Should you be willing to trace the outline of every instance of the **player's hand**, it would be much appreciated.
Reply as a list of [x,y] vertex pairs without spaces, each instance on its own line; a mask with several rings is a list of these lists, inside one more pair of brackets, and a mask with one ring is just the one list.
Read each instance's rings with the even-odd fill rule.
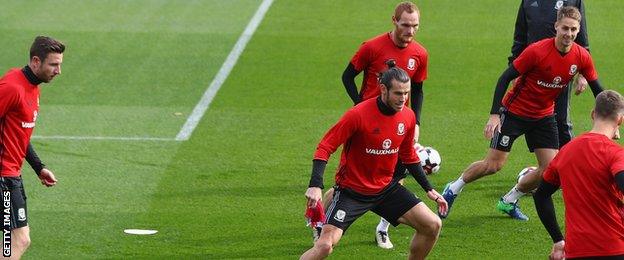
[[312,207],[312,208],[316,207],[317,203],[321,200],[322,196],[322,192],[321,188],[317,187],[310,187],[306,190],[305,195],[308,201],[307,202],[308,207]]
[[498,114],[491,114],[487,123],[484,129],[484,135],[486,139],[491,139],[496,131],[496,132],[500,132],[500,115]]
[[415,127],[414,142],[416,145],[419,141],[419,135],[420,131],[419,127],[420,128],[418,124],[415,124]]
[[550,260],[560,260],[565,259],[565,253],[564,251],[565,241],[563,240],[553,244],[553,245],[551,253],[549,257]]
[[575,95],[578,95],[585,91],[588,85],[588,83],[584,76],[583,77],[580,73],[579,76],[577,78],[575,86]]
[[446,216],[448,212],[448,204],[444,197],[438,193],[435,189],[431,190],[427,192],[427,197],[432,200],[436,202],[438,206],[438,213],[443,216]]
[[42,185],[44,185],[48,187],[54,186],[57,182],[57,180],[55,177],[55,176],[52,171],[48,170],[50,169],[43,168],[38,176],[41,181]]

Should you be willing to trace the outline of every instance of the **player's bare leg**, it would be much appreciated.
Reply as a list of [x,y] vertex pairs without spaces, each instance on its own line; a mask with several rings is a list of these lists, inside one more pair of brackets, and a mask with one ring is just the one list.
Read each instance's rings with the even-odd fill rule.
[[327,208],[329,205],[333,197],[334,192],[334,188],[333,187],[329,189],[328,189],[323,196],[323,204],[324,208]]
[[476,180],[485,176],[493,174],[499,171],[503,167],[507,160],[509,153],[510,152],[506,152],[490,148],[487,155],[483,160],[472,163],[464,172],[461,177],[465,183],[470,183]]
[[539,184],[541,180],[544,171],[548,165],[554,158],[559,150],[553,149],[535,149],[535,154],[538,161],[538,168],[534,171],[528,173],[518,182],[517,187],[521,192],[527,193],[536,188]]
[[507,160],[509,152],[506,152],[490,148],[485,158],[482,160],[474,162],[466,168],[460,177],[455,181],[446,184],[442,194],[448,205],[448,210],[446,215],[440,215],[441,218],[446,218],[452,206],[455,199],[466,184],[477,180],[482,177],[496,173],[503,167]]
[[398,222],[405,224],[415,229],[415,233],[410,244],[410,251],[408,259],[425,259],[435,244],[437,240],[442,226],[442,222],[438,216],[434,213],[422,202],[415,206],[398,219]]
[[330,224],[324,224],[321,235],[319,239],[315,243],[313,247],[305,252],[299,259],[323,259],[327,257],[333,251],[333,247],[339,242],[343,233],[343,230]]
[[538,166],[536,170],[530,171],[520,179],[514,187],[497,202],[497,209],[507,214],[511,217],[518,220],[523,220],[525,221],[529,219],[520,209],[518,205],[518,201],[521,197],[535,189],[540,183],[542,174],[550,162],[554,158],[558,151],[559,150],[554,149],[539,148],[534,151],[538,162]]
[[11,230],[11,256],[7,259],[20,259],[23,254],[29,246],[30,244],[29,226],[24,226],[26,227],[16,228]]

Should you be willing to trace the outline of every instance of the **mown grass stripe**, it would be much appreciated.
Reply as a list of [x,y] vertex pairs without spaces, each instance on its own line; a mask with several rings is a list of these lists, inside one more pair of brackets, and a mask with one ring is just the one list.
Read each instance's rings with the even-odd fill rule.
[[192,114],[188,117],[186,122],[181,129],[175,139],[181,141],[188,140],[201,119],[224,82],[227,78],[257,28],[271,5],[273,1],[271,0],[264,0],[258,9],[226,59],[215,77],[197,105],[194,107]]

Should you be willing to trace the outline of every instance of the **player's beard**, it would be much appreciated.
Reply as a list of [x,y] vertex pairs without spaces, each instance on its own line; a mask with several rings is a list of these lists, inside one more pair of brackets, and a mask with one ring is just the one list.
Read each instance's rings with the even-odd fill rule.
[[401,103],[397,103],[395,104],[395,108],[394,108],[397,112],[402,110],[405,106],[405,102]]
[[413,35],[409,36],[411,35],[401,35],[399,38],[399,39],[401,43],[401,45],[405,46],[409,44],[413,41]]

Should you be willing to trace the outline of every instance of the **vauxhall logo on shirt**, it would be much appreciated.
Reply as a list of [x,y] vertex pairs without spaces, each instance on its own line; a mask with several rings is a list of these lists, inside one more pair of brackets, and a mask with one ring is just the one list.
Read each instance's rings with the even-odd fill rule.
[[562,80],[563,79],[559,76],[557,76],[553,79],[552,83],[548,83],[541,80],[537,80],[537,84],[540,86],[548,88],[563,88],[567,85],[563,84],[560,84]]
[[21,124],[22,128],[34,128],[35,126],[35,122],[37,118],[38,114],[36,110],[33,113],[33,121],[31,122],[23,122],[22,120]]
[[398,147],[393,149],[390,149],[392,144],[392,140],[390,139],[385,139],[381,144],[382,149],[378,149],[366,148],[366,152],[367,154],[380,155],[386,155],[398,153],[399,149]]

